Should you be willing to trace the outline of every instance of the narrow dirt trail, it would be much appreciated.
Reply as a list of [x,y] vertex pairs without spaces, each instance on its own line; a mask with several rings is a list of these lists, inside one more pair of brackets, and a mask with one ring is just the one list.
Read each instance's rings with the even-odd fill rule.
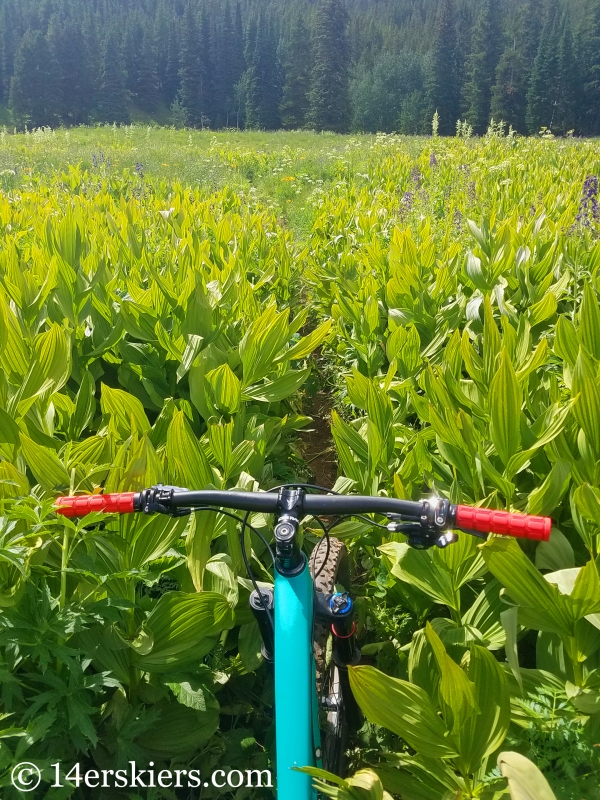
[[307,430],[300,432],[304,461],[314,475],[314,480],[316,484],[329,488],[333,487],[337,476],[337,463],[334,443],[330,428],[331,422],[331,399],[324,391],[318,391],[304,412],[314,420]]

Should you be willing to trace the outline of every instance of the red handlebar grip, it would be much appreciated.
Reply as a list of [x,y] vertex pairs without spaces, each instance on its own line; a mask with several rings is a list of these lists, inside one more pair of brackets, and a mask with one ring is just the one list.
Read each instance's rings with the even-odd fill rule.
[[549,517],[530,516],[517,513],[512,513],[490,509],[461,506],[457,506],[456,513],[456,523],[459,528],[474,530],[484,533],[492,533],[506,535],[540,541],[549,541],[552,521]]
[[93,512],[131,513],[135,511],[134,504],[135,492],[125,492],[123,493],[103,494],[76,496],[66,496],[57,498],[55,505],[55,513],[68,517],[81,517]]

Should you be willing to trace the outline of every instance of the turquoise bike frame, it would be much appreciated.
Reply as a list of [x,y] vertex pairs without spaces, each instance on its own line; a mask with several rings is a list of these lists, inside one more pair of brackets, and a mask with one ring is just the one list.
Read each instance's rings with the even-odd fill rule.
[[275,569],[274,595],[275,617],[275,694],[277,800],[316,800],[317,794],[312,787],[312,779],[309,775],[296,771],[294,767],[315,766],[315,749],[319,744],[314,737],[319,734],[316,717],[316,687],[313,648],[313,582],[306,560],[304,568],[300,574],[292,577],[282,575]]

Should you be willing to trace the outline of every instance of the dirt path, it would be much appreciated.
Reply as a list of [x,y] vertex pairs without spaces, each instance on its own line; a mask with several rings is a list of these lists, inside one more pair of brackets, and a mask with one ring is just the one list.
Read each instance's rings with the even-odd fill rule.
[[319,390],[314,397],[311,404],[304,412],[314,420],[308,430],[300,432],[300,438],[303,444],[303,456],[307,466],[314,474],[316,484],[329,488],[333,487],[337,476],[337,463],[334,442],[330,431],[331,419],[331,399],[323,392]]

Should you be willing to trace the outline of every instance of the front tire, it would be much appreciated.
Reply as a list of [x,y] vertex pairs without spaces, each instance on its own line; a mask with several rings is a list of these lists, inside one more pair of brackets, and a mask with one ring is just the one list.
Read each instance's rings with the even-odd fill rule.
[[[319,725],[321,732],[321,756],[323,768],[343,778],[346,770],[346,752],[348,747],[350,728],[348,719],[349,689],[347,671],[340,668],[333,662],[331,643],[332,635],[328,627],[317,622],[314,626],[314,651],[316,667],[317,696],[319,703]],[[316,591],[327,593],[350,589],[350,572],[348,555],[345,545],[338,539],[330,538],[328,555],[325,541],[314,547],[309,564]]]

